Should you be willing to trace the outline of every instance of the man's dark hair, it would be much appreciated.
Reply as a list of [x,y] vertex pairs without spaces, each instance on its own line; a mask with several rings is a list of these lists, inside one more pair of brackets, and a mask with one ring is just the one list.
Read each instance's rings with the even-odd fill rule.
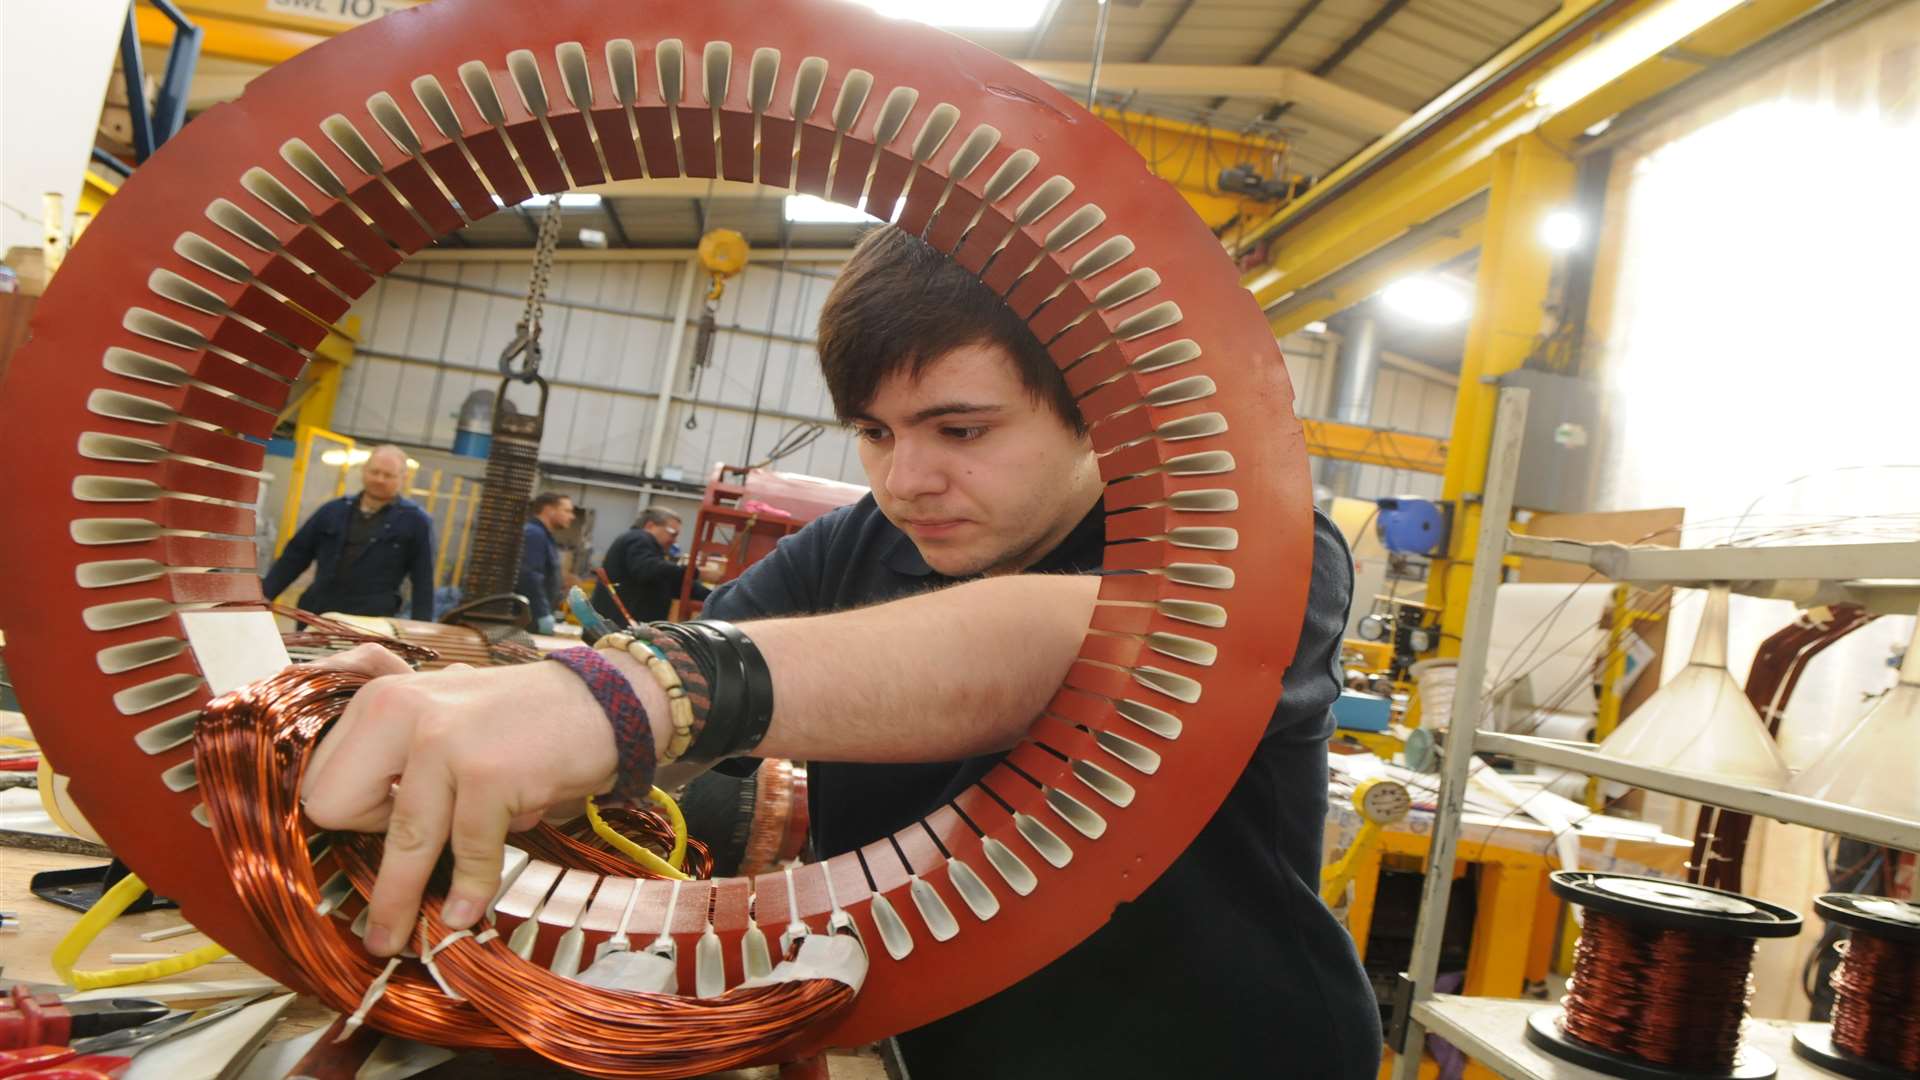
[[563,501],[571,501],[570,496],[556,492],[549,491],[538,494],[531,500],[530,509],[531,514],[537,516],[546,509]]
[[920,239],[896,227],[884,226],[868,231],[842,269],[821,310],[816,338],[824,377],[838,416],[845,421],[863,414],[885,379],[902,371],[916,378],[933,362],[954,349],[979,344],[999,345],[1009,354],[1022,382],[1036,400],[1043,401],[1078,434],[1088,428],[1056,364],[1023,320],[974,275]]
[[657,507],[647,507],[634,522],[633,528],[640,528],[650,525],[663,525],[669,522],[682,522],[680,515],[669,510]]

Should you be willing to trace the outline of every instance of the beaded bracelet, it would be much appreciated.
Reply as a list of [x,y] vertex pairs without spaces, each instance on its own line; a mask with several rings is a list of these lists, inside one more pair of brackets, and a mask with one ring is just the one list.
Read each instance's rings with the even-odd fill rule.
[[669,764],[683,756],[692,743],[697,731],[695,710],[680,675],[662,653],[650,643],[623,632],[604,635],[596,644],[597,648],[623,649],[636,660],[642,663],[667,696],[673,730],[669,743],[659,757],[659,765]]

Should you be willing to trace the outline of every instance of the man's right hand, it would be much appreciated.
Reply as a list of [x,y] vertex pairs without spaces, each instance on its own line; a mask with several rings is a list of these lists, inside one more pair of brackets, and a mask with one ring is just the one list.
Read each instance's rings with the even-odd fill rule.
[[611,729],[598,703],[577,676],[556,662],[478,669],[460,665],[439,672],[415,673],[385,649],[369,645],[332,659],[331,665],[373,675],[314,751],[303,782],[306,815],[320,828],[386,833],[386,847],[371,900],[367,948],[378,956],[394,955],[414,934],[420,899],[443,849],[450,843],[455,864],[443,918],[455,930],[474,925],[498,891],[506,833],[532,827],[554,806],[571,805],[610,788],[618,760]]

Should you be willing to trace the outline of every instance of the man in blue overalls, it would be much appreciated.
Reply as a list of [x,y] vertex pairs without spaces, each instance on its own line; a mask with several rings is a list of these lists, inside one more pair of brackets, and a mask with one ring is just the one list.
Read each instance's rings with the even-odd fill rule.
[[381,616],[400,615],[402,581],[411,581],[410,612],[413,619],[432,620],[434,584],[432,522],[421,507],[401,495],[407,468],[407,456],[398,446],[384,445],[374,449],[362,466],[363,491],[325,502],[298,530],[264,577],[263,593],[274,600],[312,564],[316,574],[297,605],[308,611]]
[[516,590],[527,598],[530,604],[534,630],[541,633],[552,634],[556,624],[556,607],[563,589],[570,583],[564,577],[562,561],[555,535],[571,526],[576,513],[570,497],[554,492],[544,492],[534,498],[530,507],[531,519],[524,525],[522,551]]

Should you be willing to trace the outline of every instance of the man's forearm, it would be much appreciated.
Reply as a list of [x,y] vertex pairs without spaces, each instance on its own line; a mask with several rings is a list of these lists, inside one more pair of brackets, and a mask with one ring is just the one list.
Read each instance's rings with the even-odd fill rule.
[[[1085,635],[1098,589],[1097,576],[1021,575],[986,579],[890,603],[829,615],[757,621],[741,624],[767,659],[774,683],[775,710],[768,733],[755,752],[770,757],[879,763],[952,760],[1003,749],[1015,743],[1060,685]],[[665,699],[637,664],[626,667],[652,717],[665,717]]]

